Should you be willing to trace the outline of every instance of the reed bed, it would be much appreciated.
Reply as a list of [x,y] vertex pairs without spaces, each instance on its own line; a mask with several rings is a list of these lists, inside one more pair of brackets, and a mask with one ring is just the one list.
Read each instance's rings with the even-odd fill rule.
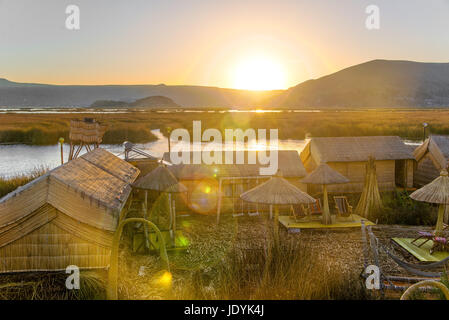
[[429,123],[430,132],[437,134],[449,134],[449,111],[442,109],[435,110],[415,109],[406,110],[402,109],[388,110],[380,109],[378,110],[320,110],[320,112],[297,112],[285,110],[278,113],[228,113],[216,110],[212,112],[178,113],[162,113],[155,110],[149,111],[101,114],[94,114],[86,112],[81,112],[69,114],[23,114],[5,113],[0,119],[0,143],[4,143],[55,144],[60,136],[68,139],[68,133],[70,120],[91,117],[107,125],[108,129],[103,139],[104,143],[121,143],[126,140],[133,142],[148,142],[156,139],[149,130],[158,128],[167,136],[167,127],[192,130],[192,120],[201,120],[203,128],[216,128],[223,131],[228,128],[279,129],[279,139],[304,139],[309,133],[313,136],[358,136],[381,135],[397,135],[403,138],[414,139],[422,139],[422,122]]
[[16,176],[4,178],[0,177],[0,198],[9,193],[31,181],[42,175],[48,171],[48,167],[42,166],[34,169],[31,173],[18,175]]
[[41,272],[12,274],[0,275],[0,300],[71,300],[75,299],[80,300],[86,300],[105,299],[106,271],[88,271],[80,273],[80,290],[73,289],[71,290],[67,289],[65,284],[68,274],[61,272],[53,272],[47,273]]

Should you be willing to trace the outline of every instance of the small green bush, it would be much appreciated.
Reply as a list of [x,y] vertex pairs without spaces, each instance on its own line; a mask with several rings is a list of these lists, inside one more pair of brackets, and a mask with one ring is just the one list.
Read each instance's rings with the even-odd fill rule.
[[383,210],[373,213],[373,220],[377,220],[379,224],[390,224],[413,225],[422,225],[431,226],[436,223],[437,215],[437,210],[436,206],[427,203],[416,201],[410,198],[408,192],[396,192],[394,193],[385,193],[382,195],[384,206]]

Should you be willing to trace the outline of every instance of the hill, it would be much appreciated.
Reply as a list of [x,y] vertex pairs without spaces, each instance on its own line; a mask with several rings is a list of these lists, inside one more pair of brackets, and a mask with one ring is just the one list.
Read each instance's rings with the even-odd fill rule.
[[162,96],[171,99],[184,107],[246,107],[251,108],[265,105],[264,102],[284,92],[280,90],[257,92],[246,90],[228,89],[215,87],[195,86],[140,85],[52,85],[19,83],[3,80],[0,84],[0,106],[17,107],[87,107],[99,100],[110,101],[123,101],[128,102],[152,96]]
[[93,108],[174,108],[181,107],[171,99],[163,96],[151,96],[136,100],[133,102],[120,101],[108,100],[98,100],[94,102],[91,106]]
[[449,63],[424,63],[408,61],[375,60],[353,66],[315,80],[309,80],[287,90],[283,95],[272,100],[270,104],[286,107],[340,108],[349,107],[365,108],[416,107],[444,107],[449,106]]

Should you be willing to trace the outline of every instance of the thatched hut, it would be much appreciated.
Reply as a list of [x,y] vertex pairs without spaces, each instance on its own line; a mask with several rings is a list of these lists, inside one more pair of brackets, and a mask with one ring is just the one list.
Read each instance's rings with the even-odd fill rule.
[[387,191],[394,190],[397,186],[409,188],[413,187],[413,169],[415,159],[410,148],[397,136],[369,136],[365,137],[328,137],[312,138],[306,145],[304,149],[301,153],[301,159],[307,171],[312,172],[322,162],[326,163],[332,168],[348,178],[350,182],[340,185],[329,185],[328,192],[362,192],[366,174],[366,163],[370,156],[374,157],[377,170],[377,175],[379,187],[381,191]]
[[85,118],[82,120],[70,120],[70,130],[69,134],[70,142],[69,160],[77,158],[84,146],[87,152],[89,152],[94,149],[99,147],[101,143],[107,128],[107,126],[98,122],[92,118]]
[[413,151],[417,162],[414,179],[414,183],[416,187],[421,187],[431,182],[439,176],[441,170],[446,169],[449,163],[449,136],[437,135],[432,135]]
[[[248,164],[248,151],[245,151],[243,164],[237,164],[235,160],[233,164],[180,164],[167,167],[174,174],[176,178],[186,186],[188,190],[184,200],[177,204],[178,211],[191,210],[203,213],[231,213],[235,215],[249,214],[251,215],[270,210],[268,205],[259,205],[246,202],[239,198],[241,194],[267,180],[271,176],[260,175],[259,168],[267,166],[258,162],[254,164]],[[306,189],[305,185],[298,180],[306,175],[306,171],[296,150],[278,150],[278,168],[282,171],[284,179],[295,185],[301,189]],[[162,159],[169,162],[171,158],[169,153],[165,153]],[[190,152],[190,159],[193,160],[194,152]],[[257,160],[259,155],[255,151]],[[235,152],[232,159],[236,159]]]
[[140,170],[102,149],[98,148],[93,151],[54,169],[0,199],[0,272],[42,271],[65,270],[68,265],[75,265],[83,269],[108,267],[113,233],[116,228],[119,216],[131,192],[130,184],[137,178]]

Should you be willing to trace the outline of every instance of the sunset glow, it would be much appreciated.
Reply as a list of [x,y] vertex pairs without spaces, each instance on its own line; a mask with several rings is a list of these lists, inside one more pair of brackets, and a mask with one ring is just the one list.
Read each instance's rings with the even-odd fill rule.
[[264,90],[285,89],[286,85],[286,76],[281,64],[272,59],[264,57],[255,57],[241,61],[236,67],[233,76],[234,82],[233,87],[237,89],[256,90]]

